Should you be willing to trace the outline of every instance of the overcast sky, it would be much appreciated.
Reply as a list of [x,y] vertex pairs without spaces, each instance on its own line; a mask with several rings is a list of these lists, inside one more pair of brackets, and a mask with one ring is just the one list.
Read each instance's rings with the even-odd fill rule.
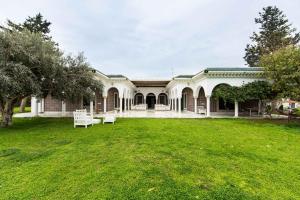
[[170,78],[174,75],[183,74],[194,74],[206,67],[244,67],[246,63],[243,59],[245,46],[249,41],[249,37],[257,28],[253,19],[258,16],[258,12],[265,6],[276,5],[285,13],[296,28],[300,29],[300,0],[282,0],[278,1],[272,0],[186,0],[86,0],[82,1],[62,0],[28,0],[24,1],[16,0],[0,0],[0,24],[4,24],[7,19],[22,23],[27,16],[32,16],[39,12],[52,23],[51,28],[51,35],[65,53],[75,53],[83,51],[89,62],[93,67],[106,74],[122,74],[134,79],[145,78],[157,79],[162,78]]

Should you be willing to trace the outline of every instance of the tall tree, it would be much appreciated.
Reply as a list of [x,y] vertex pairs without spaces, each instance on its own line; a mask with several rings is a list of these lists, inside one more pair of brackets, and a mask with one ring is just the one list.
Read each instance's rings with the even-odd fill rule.
[[33,95],[40,95],[41,93],[46,87],[42,88],[46,83],[50,83],[53,79],[56,68],[60,67],[60,62],[62,54],[59,50],[54,42],[50,40],[45,40],[41,33],[33,33],[27,30],[20,31],[14,30],[16,29],[10,30],[7,29],[0,31],[0,69],[2,77],[0,80],[0,100],[1,122],[2,126],[9,126],[12,122],[13,108],[18,101],[25,97]]
[[295,100],[300,100],[300,47],[289,46],[289,47],[284,48],[274,52],[274,53],[262,56],[260,61],[260,65],[265,68],[265,72],[268,78],[273,82],[272,84],[273,90],[277,91],[278,97],[287,98],[291,98]]
[[[39,13],[32,17],[29,16],[23,23],[19,24],[15,23],[10,20],[7,20],[7,27],[2,27],[10,30],[14,29],[15,30],[21,31],[25,29],[26,29],[33,33],[41,33],[42,35],[45,39],[49,39],[51,38],[49,35],[51,22],[45,20],[41,14],[42,13]],[[23,112],[25,111],[25,107],[30,97],[25,97],[21,100],[19,112]]]
[[36,16],[26,18],[26,20],[22,23],[16,23],[10,20],[7,20],[7,26],[0,26],[0,28],[4,29],[8,29],[10,30],[14,29],[20,31],[24,30],[25,29],[29,30],[30,32],[37,33],[42,33],[43,36],[47,39],[51,38],[49,37],[50,29],[51,22],[50,22],[45,19],[44,18],[41,13],[39,13],[35,15]]
[[64,58],[61,52],[58,48],[55,42],[50,39],[46,40],[41,33],[35,33],[31,32],[26,29],[20,31],[13,29],[11,30],[5,29],[0,32],[0,99],[1,125],[5,127],[12,124],[13,108],[17,101],[27,96],[31,96],[44,97],[50,94],[59,99],[72,100],[77,100],[84,97],[91,98],[96,90],[102,88],[102,84],[94,78],[93,70],[85,60],[83,54],[80,54],[76,57],[68,56]]
[[262,12],[259,12],[259,17],[255,19],[255,23],[260,25],[258,33],[254,32],[250,39],[252,40],[252,44],[247,44],[245,50],[245,54],[244,58],[247,63],[250,67],[259,67],[259,60],[263,55],[271,53],[281,48],[291,45],[295,45],[299,43],[300,39],[300,33],[297,32],[295,28],[292,28],[292,24],[290,24],[285,14],[275,6],[269,6],[264,8]]

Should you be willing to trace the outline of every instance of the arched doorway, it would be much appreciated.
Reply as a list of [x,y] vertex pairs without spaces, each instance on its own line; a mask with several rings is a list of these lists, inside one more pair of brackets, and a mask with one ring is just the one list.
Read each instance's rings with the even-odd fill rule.
[[183,110],[190,111],[194,111],[194,105],[193,94],[193,90],[191,88],[187,87],[182,90],[181,108]]
[[203,88],[204,87],[201,87],[198,93],[197,104],[198,107],[201,106],[205,108],[206,108],[206,101],[205,92]]
[[109,111],[118,110],[120,106],[119,98],[119,94],[118,89],[113,87],[114,88],[110,88],[107,93],[107,111]]
[[164,93],[160,93],[158,96],[158,104],[168,105],[168,99],[166,94]]
[[147,108],[150,109],[154,109],[155,107],[156,102],[156,98],[154,94],[153,93],[149,93],[148,95],[147,93],[146,100]]
[[144,102],[144,97],[142,93],[137,93],[135,96],[134,101],[134,105],[137,105],[145,103]]
[[225,102],[224,99],[220,98],[214,97],[214,93],[217,88],[221,86],[231,86],[225,83],[223,83],[215,86],[212,92],[211,106],[211,112],[233,112],[234,110],[234,103],[232,102]]

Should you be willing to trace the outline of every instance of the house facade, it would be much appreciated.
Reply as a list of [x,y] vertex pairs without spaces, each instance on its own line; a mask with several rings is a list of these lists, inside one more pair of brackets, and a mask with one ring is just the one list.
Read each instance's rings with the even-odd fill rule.
[[36,115],[40,113],[52,115],[55,114],[65,116],[69,115],[75,110],[85,108],[96,114],[100,113],[115,112],[121,113],[133,110],[141,110],[145,111],[149,110],[181,112],[187,112],[202,113],[209,117],[213,114],[231,113],[236,116],[252,110],[258,112],[261,110],[259,101],[252,101],[240,103],[236,102],[231,104],[229,103],[225,104],[222,99],[216,99],[212,98],[214,90],[219,86],[223,84],[234,86],[240,86],[258,80],[263,80],[263,68],[244,68],[208,68],[194,75],[180,75],[168,80],[131,80],[122,75],[106,75],[95,70],[95,78],[101,81],[103,85],[102,91],[96,91],[94,100],[90,102],[81,101],[77,102],[60,101],[49,96],[43,99],[37,99],[33,97],[31,103],[32,109],[32,113]]

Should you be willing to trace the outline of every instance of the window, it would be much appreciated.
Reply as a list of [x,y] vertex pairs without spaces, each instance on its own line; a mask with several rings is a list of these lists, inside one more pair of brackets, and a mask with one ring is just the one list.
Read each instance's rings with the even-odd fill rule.
[[159,98],[159,103],[162,104],[167,105],[166,98],[166,96],[164,95],[160,95]]
[[142,104],[143,102],[143,97],[140,93],[138,96],[137,94],[137,104]]

